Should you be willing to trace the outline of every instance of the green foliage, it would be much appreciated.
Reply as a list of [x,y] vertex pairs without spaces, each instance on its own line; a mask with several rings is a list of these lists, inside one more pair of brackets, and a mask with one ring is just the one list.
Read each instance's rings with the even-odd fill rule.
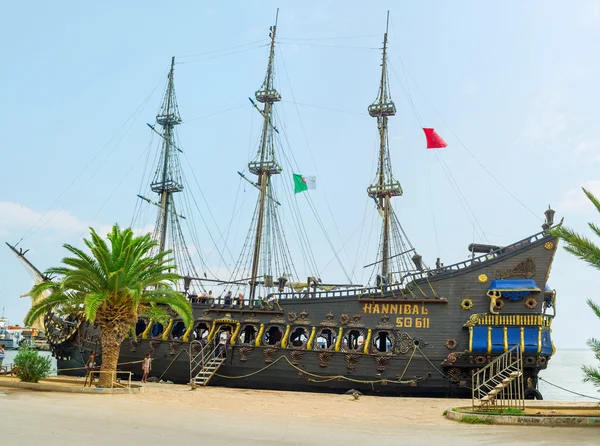
[[[564,227],[562,225],[548,231],[566,242],[565,250],[576,256],[595,268],[600,269],[600,247],[596,246],[592,240],[579,234],[572,229]],[[600,368],[598,367],[583,365],[582,369],[584,376],[583,382],[591,382],[596,387],[600,389]],[[587,344],[595,354],[596,359],[600,362],[600,340],[593,338],[587,340]],[[587,197],[592,203],[598,212],[600,212],[600,200],[587,190],[582,188]],[[600,319],[600,305],[588,298],[587,303],[596,316]],[[600,227],[593,223],[588,223],[588,226],[595,235],[600,237]]]
[[448,411],[446,410],[445,410],[442,415],[445,416],[446,416]]
[[16,375],[24,382],[36,383],[41,379],[47,378],[51,372],[52,366],[51,358],[42,356],[36,351],[27,346],[24,345],[15,357],[14,360],[14,365],[17,369]]
[[[170,313],[176,313],[188,328],[194,322],[191,305],[184,295],[172,288],[182,278],[172,272],[176,267],[169,256],[170,251],[156,252],[157,243],[153,241],[150,234],[135,236],[130,228],[122,229],[115,224],[105,241],[92,228],[90,240],[84,239],[88,252],[67,244],[62,246],[72,255],[62,260],[63,266],[48,269],[44,275],[57,278],[34,286],[30,293],[35,303],[25,317],[25,323],[30,325],[39,317],[51,311],[63,315],[75,315],[92,323],[97,323],[100,328],[103,358],[102,371],[116,371],[120,345],[128,331],[134,328],[139,316],[149,314],[158,320],[167,321]],[[99,385],[108,386],[112,378],[109,373],[100,377]]]
[[51,296],[42,299],[32,307],[26,316],[25,323],[30,324],[39,317],[50,311],[66,314],[76,314],[93,323],[109,309],[127,310],[128,324],[132,326],[136,323],[139,315],[149,313],[166,314],[160,307],[170,307],[189,326],[193,321],[191,306],[182,294],[172,288],[181,277],[171,272],[176,268],[169,257],[170,251],[153,253],[156,243],[149,234],[136,237],[130,228],[122,230],[118,225],[114,225],[108,239],[110,246],[91,228],[91,240],[83,239],[91,255],[73,246],[67,244],[63,245],[73,256],[62,259],[64,265],[46,270],[46,276],[58,276],[59,280],[46,281],[33,287],[31,294],[34,299],[42,296],[44,292],[51,291]]
[[465,415],[458,420],[459,422],[469,424],[484,424],[488,425],[493,424],[493,420],[486,418],[480,418],[476,416],[472,415]]

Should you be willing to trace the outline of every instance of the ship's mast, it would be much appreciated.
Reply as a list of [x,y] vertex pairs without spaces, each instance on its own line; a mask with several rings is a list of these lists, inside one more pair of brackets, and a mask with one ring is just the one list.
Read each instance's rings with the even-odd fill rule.
[[151,190],[159,194],[160,198],[160,211],[157,229],[158,233],[159,251],[163,252],[166,248],[169,216],[172,212],[172,195],[183,190],[183,186],[177,177],[173,164],[174,134],[174,127],[180,124],[181,120],[178,109],[175,95],[173,77],[175,58],[172,57],[168,80],[167,90],[160,110],[156,117],[156,121],[163,128],[162,135],[162,146],[161,161],[157,169],[154,180],[151,184]]
[[379,134],[379,155],[377,176],[373,184],[367,188],[369,196],[376,199],[379,210],[382,214],[383,220],[381,242],[381,278],[387,283],[390,278],[389,264],[390,256],[390,229],[392,216],[391,197],[402,195],[402,189],[399,182],[395,180],[392,175],[388,143],[388,117],[395,115],[396,109],[388,90],[387,67],[387,43],[389,19],[389,12],[388,10],[386,28],[383,43],[382,68],[378,96],[375,102],[368,107],[369,115],[377,118]]
[[273,86],[274,68],[274,52],[278,13],[277,9],[275,25],[270,28],[270,36],[271,40],[268,65],[265,79],[260,89],[255,92],[255,97],[257,101],[264,104],[262,115],[264,119],[258,156],[255,160],[248,163],[249,171],[257,176],[257,182],[260,192],[258,200],[258,211],[250,283],[250,301],[255,298],[256,291],[263,233],[264,229],[265,207],[272,175],[281,173],[281,168],[275,161],[273,145],[273,131],[274,127],[272,121],[273,104],[281,100],[281,96]]

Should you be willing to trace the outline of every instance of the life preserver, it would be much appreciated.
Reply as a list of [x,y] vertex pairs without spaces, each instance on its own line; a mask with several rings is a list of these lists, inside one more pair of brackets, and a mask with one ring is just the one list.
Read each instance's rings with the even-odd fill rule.
[[531,400],[543,400],[543,397],[539,390],[532,388],[526,388],[524,394],[524,399]]

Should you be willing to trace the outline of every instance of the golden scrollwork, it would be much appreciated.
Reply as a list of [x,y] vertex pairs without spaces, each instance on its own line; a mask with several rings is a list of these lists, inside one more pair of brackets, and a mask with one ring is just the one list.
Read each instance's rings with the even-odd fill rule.
[[552,250],[554,248],[554,244],[551,242],[549,241],[544,244],[544,248],[547,250]]
[[466,298],[462,300],[461,305],[462,309],[466,310],[470,310],[473,308],[473,304],[472,300]]
[[484,283],[487,282],[488,278],[489,277],[485,274],[481,274],[478,276],[478,280],[480,283]]

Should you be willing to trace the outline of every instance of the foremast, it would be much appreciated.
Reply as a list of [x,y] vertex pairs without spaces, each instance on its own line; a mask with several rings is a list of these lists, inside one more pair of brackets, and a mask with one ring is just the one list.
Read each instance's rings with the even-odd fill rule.
[[179,177],[177,179],[171,161],[172,156],[171,152],[175,145],[173,139],[175,126],[181,124],[181,119],[177,105],[174,88],[173,78],[175,58],[172,57],[170,69],[168,77],[168,84],[161,108],[156,118],[157,123],[163,128],[162,137],[163,141],[162,146],[161,159],[157,168],[154,180],[151,184],[151,190],[160,195],[160,210],[157,227],[157,235],[160,252],[164,251],[166,247],[169,214],[171,211],[173,194],[184,190]]
[[176,126],[180,125],[182,121],[179,111],[174,86],[174,74],[175,58],[172,57],[168,75],[166,89],[158,112],[156,116],[156,126],[148,124],[152,130],[160,136],[160,157],[150,184],[150,189],[158,195],[158,203],[141,195],[139,197],[149,203],[156,205],[159,209],[153,234],[159,252],[170,250],[177,266],[177,272],[183,276],[197,277],[197,274],[184,238],[181,223],[185,217],[178,213],[176,207],[175,195],[184,190],[184,181],[178,154],[181,150],[177,146]]
[[274,54],[276,33],[279,9],[277,11],[275,25],[270,28],[270,46],[268,66],[264,81],[260,88],[255,93],[256,100],[264,105],[262,112],[263,122],[260,145],[256,158],[248,163],[248,170],[257,176],[257,184],[259,188],[259,194],[255,236],[250,279],[250,301],[254,300],[258,283],[258,272],[261,259],[261,250],[264,227],[266,203],[269,196],[269,190],[272,176],[281,173],[282,169],[275,160],[273,126],[273,104],[281,100],[281,96],[274,86]]
[[369,116],[376,118],[379,132],[379,153],[377,173],[374,181],[367,189],[368,195],[376,201],[378,209],[382,216],[382,229],[380,249],[380,275],[384,283],[388,283],[391,279],[390,274],[391,240],[392,236],[391,231],[394,216],[391,201],[391,197],[401,196],[403,192],[400,183],[393,178],[389,151],[388,136],[388,117],[396,115],[396,108],[389,92],[387,70],[387,46],[389,15],[388,11],[386,27],[386,31],[384,35],[382,55],[382,68],[378,96],[374,103],[368,107]]

